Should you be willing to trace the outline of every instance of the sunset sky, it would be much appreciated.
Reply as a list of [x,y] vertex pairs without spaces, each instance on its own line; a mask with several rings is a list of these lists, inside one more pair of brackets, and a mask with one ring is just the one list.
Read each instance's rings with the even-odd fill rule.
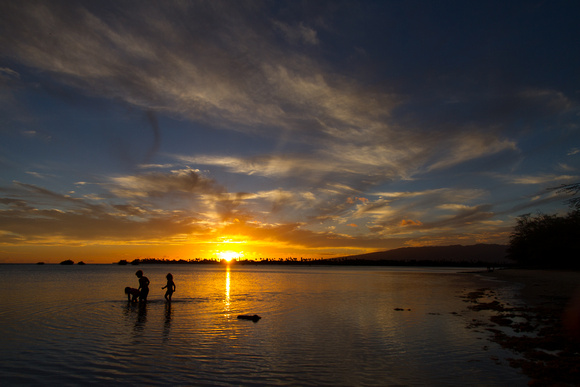
[[269,257],[326,258],[413,246],[488,243],[506,243],[517,216],[527,213],[566,213],[565,197],[548,188],[580,181],[580,1],[4,1],[0,2],[0,262],[59,262],[66,258],[95,264],[149,257],[173,259],[218,258],[228,252],[250,259]]

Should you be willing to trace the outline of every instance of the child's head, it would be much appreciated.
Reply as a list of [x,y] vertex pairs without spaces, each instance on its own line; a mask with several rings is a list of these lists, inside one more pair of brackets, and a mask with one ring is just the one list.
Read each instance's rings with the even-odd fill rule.
[[131,289],[130,287],[126,287],[125,290],[125,294],[129,294]]
[[172,280],[173,278],[172,274],[170,273],[168,273],[166,277],[168,280]]
[[139,270],[135,273],[138,278],[141,278],[143,275],[143,271],[141,270]]

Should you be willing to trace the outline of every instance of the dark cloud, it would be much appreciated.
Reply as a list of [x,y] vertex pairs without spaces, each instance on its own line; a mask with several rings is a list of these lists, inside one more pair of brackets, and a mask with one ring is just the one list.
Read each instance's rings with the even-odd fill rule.
[[216,183],[214,180],[203,176],[198,171],[190,169],[174,170],[169,173],[152,172],[151,173],[116,177],[112,179],[114,184],[110,186],[111,191],[117,195],[123,197],[160,197],[165,195],[178,194],[205,194],[216,195],[225,192],[225,188]]
[[453,215],[437,221],[424,223],[418,227],[425,229],[440,228],[444,228],[448,227],[453,229],[464,228],[475,225],[479,225],[480,222],[491,219],[494,215],[492,211],[492,206],[488,204],[481,204],[483,205],[478,205],[471,208],[464,208],[460,209]]

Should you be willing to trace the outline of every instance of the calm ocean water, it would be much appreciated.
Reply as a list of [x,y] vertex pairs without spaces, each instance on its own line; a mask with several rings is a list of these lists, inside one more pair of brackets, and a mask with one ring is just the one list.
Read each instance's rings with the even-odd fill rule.
[[[467,291],[489,285],[489,280],[451,270],[390,268],[252,266],[166,265],[121,266],[115,265],[0,265],[0,385],[11,385],[210,385],[282,385],[479,386],[525,386],[528,379],[507,365],[506,358],[515,356],[489,341],[487,331],[466,328],[474,318],[482,318],[482,312],[470,312],[461,296]],[[139,287],[134,272],[140,268],[151,281],[149,301],[143,306],[129,304],[123,291],[126,286]],[[173,274],[177,289],[171,304],[165,302],[162,289],[167,271]],[[258,314],[263,318],[258,322],[237,319],[238,314]]]

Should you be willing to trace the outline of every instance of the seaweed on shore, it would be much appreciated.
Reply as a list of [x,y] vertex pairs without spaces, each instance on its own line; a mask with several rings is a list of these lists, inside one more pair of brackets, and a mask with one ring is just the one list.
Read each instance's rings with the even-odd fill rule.
[[558,326],[541,329],[535,337],[527,336],[510,336],[497,329],[489,329],[494,335],[492,339],[503,347],[521,354],[522,358],[512,358],[508,359],[510,366],[517,368],[521,368],[523,373],[532,378],[530,385],[539,386],[570,385],[576,386],[580,381],[580,349],[578,343],[569,340]]
[[[508,359],[510,366],[521,369],[523,373],[531,378],[529,385],[534,386],[575,386],[580,384],[580,342],[571,340],[564,330],[562,323],[563,305],[554,305],[550,308],[544,307],[514,307],[505,305],[496,300],[482,303],[480,299],[489,299],[495,295],[491,289],[480,289],[469,293],[464,297],[466,301],[472,303],[468,308],[475,311],[490,311],[496,313],[489,317],[494,326],[486,329],[493,334],[490,340],[515,353],[520,354],[521,358],[512,358]],[[508,327],[516,333],[526,333],[526,335],[509,335],[497,327]],[[473,323],[467,327],[474,327]]]

